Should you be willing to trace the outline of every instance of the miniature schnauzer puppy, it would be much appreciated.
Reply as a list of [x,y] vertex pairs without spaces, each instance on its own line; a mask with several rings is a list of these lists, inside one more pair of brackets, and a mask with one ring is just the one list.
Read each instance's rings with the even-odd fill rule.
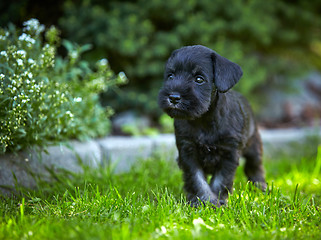
[[[250,181],[265,191],[266,185],[262,161],[262,144],[250,106],[246,99],[238,93],[233,91],[227,91],[239,81],[243,74],[240,66],[221,56],[209,48],[200,45],[181,47],[173,52],[167,62],[164,76],[165,80],[162,88],[159,93],[159,106],[174,120],[176,143],[179,154],[177,161],[183,172],[184,188],[187,193],[187,198],[193,207],[208,202],[218,207],[226,202],[228,193],[232,191],[234,175],[239,163],[240,156],[245,156],[245,173]],[[208,175],[212,178],[207,181]]]

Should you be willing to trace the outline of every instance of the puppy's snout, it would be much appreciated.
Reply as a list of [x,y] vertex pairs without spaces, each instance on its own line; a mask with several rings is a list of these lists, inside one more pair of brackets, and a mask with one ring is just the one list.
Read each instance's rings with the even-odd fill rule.
[[176,104],[180,102],[181,98],[181,96],[177,93],[173,93],[175,94],[170,94],[169,96],[169,100],[172,104]]

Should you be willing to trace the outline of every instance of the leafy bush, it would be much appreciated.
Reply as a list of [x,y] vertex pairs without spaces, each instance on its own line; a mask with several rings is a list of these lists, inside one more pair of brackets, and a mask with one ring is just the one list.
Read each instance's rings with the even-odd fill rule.
[[0,29],[0,122],[0,154],[9,151],[16,151],[27,147],[33,144],[43,145],[51,141],[60,141],[70,138],[83,139],[87,137],[95,137],[104,135],[108,133],[110,126],[108,118],[112,112],[110,108],[106,110],[99,103],[99,93],[126,81],[126,76],[122,73],[115,77],[111,70],[106,59],[98,61],[95,70],[90,69],[88,62],[80,61],[80,54],[89,49],[89,45],[81,46],[74,45],[67,41],[63,42],[69,55],[65,58],[57,57],[56,53],[57,47],[61,40],[58,36],[59,32],[55,27],[51,27],[44,33],[46,41],[41,38],[45,28],[35,18],[24,23],[24,27],[22,32],[18,30],[11,24],[8,29]]
[[289,84],[289,78],[301,72],[308,64],[320,68],[320,50],[318,50],[320,33],[317,29],[320,27],[321,19],[318,13],[321,7],[320,3],[300,0],[296,1],[285,1],[273,0],[268,4],[260,0],[247,1],[229,0],[201,0],[197,1],[189,0],[179,0],[165,1],[159,0],[147,1],[143,0],[127,1],[117,1],[86,0],[82,1],[67,1],[64,7],[65,14],[60,23],[68,38],[81,43],[92,42],[96,48],[87,57],[92,59],[105,54],[111,57],[111,65],[114,70],[124,69],[131,80],[131,86],[136,89],[120,96],[116,94],[118,107],[122,108],[126,107],[144,109],[149,112],[154,112],[157,108],[156,97],[161,82],[164,64],[171,51],[184,45],[203,44],[215,50],[220,54],[240,64],[244,71],[244,80],[235,87],[252,100],[257,110],[259,106],[258,101],[262,99],[262,93],[268,87],[286,88]]

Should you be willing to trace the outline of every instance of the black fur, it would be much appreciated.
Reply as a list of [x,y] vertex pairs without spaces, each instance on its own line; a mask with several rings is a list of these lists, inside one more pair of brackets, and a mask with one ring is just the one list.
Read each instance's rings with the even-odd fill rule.
[[[193,207],[208,201],[217,206],[224,204],[228,194],[232,189],[235,172],[238,165],[240,156],[244,156],[246,160],[245,167],[245,172],[249,180],[265,190],[266,186],[262,162],[262,145],[251,109],[246,99],[236,92],[228,90],[238,82],[242,75],[242,70],[238,65],[219,55],[212,50],[200,45],[181,48],[173,52],[166,65],[164,85],[159,94],[159,105],[167,114],[175,119],[174,124],[175,128],[176,144],[179,152],[178,163],[183,172],[184,186],[188,199]],[[207,182],[207,175],[211,176],[210,182]]]

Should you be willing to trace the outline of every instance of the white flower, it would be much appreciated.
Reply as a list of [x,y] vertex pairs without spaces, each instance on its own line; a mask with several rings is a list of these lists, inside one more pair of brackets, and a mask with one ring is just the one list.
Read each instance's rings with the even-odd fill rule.
[[17,59],[17,62],[19,66],[22,66],[23,64],[23,60],[21,59]]
[[18,54],[23,56],[24,58],[26,55],[26,51],[24,50],[18,50],[17,53]]
[[28,61],[29,64],[33,65],[35,62],[32,58],[29,58]]
[[25,41],[26,40],[28,36],[31,37],[25,33],[23,33],[19,36],[18,40],[23,41]]
[[99,65],[104,66],[106,66],[108,64],[108,60],[104,58],[100,60],[99,61]]
[[67,111],[66,114],[70,116],[68,117],[71,117],[71,119],[74,115],[69,111]]
[[40,24],[38,19],[33,18],[29,19],[30,20],[24,22],[23,25],[27,27],[27,26],[30,27],[36,27]]
[[0,55],[7,57],[7,52],[6,51],[2,51],[1,50]]
[[5,35],[0,35],[0,40],[6,40],[9,35],[9,32],[5,32]]
[[194,227],[199,228],[201,226],[203,226],[210,230],[213,230],[214,228],[206,224],[202,218],[196,218],[198,219],[194,219],[193,222]]
[[166,235],[167,231],[165,226],[161,226],[161,231],[164,235],[165,233]]
[[34,31],[36,35],[38,35],[45,30],[45,29],[44,25],[40,24],[40,21],[39,23],[38,19],[33,18],[23,23],[24,27],[25,26],[23,30],[26,31]]
[[28,72],[28,77],[31,79],[33,76],[34,75],[30,72],[29,74]]
[[126,74],[123,72],[119,72],[118,77],[119,75],[120,83],[127,83],[128,80]]
[[19,36],[18,40],[23,41],[25,41],[29,43],[29,45],[30,47],[30,44],[34,44],[36,42],[35,39],[34,39],[29,35],[25,33],[23,33]]
[[2,79],[6,76],[5,75],[1,73],[0,75],[0,79]]
[[80,97],[75,98],[73,99],[75,103],[76,102],[81,102],[82,100],[82,98]]
[[32,45],[33,44],[35,43],[35,40],[32,38],[30,38],[29,41]]
[[73,51],[70,53],[70,57],[73,59],[76,59],[78,56],[78,52],[77,51]]

